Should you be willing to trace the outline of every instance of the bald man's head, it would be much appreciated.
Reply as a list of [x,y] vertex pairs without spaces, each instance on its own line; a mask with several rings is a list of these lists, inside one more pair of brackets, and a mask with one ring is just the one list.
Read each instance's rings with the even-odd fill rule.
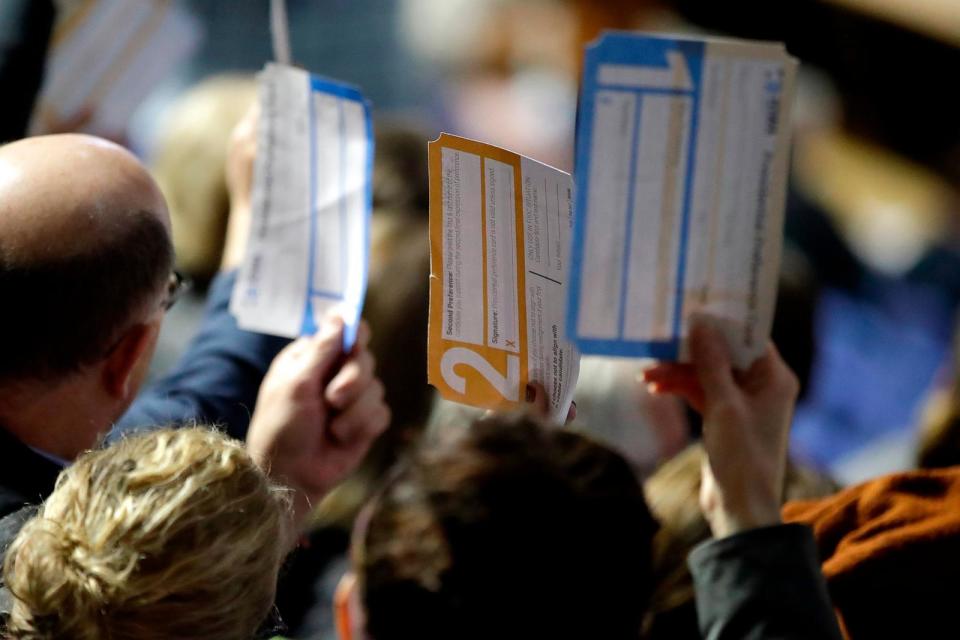
[[0,381],[25,377],[42,378],[70,373],[106,354],[117,336],[151,304],[159,304],[173,261],[167,208],[157,186],[138,160],[123,148],[98,138],[73,134],[30,138],[0,147],[0,294],[5,310],[0,316]]

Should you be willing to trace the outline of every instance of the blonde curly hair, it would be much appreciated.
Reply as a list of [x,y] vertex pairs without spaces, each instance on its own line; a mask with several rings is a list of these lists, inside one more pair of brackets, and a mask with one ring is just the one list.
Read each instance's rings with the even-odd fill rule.
[[251,638],[272,607],[279,567],[287,549],[289,492],[271,483],[240,444],[209,428],[159,429],[127,438],[107,448],[86,453],[60,475],[55,490],[34,518],[27,522],[7,552],[4,569],[5,581],[14,599],[7,630],[11,637],[29,639],[128,639],[191,638],[246,639]]

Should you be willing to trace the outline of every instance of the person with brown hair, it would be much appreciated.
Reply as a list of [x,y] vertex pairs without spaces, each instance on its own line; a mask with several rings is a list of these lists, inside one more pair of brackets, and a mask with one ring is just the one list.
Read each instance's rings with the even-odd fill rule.
[[[352,637],[445,639],[532,638],[635,638],[650,590],[650,540],[657,526],[648,511],[639,482],[628,462],[621,455],[574,432],[548,427],[525,415],[483,418],[449,440],[425,447],[409,465],[399,468],[385,488],[366,509],[354,533],[353,560],[365,620],[342,620],[342,638],[353,625]],[[341,614],[350,598],[341,592]]]
[[[452,439],[428,444],[392,473],[383,490],[368,503],[354,530],[351,571],[343,578],[335,600],[340,640],[389,640],[393,638],[637,638],[653,586],[651,546],[656,527],[632,467],[622,456],[574,432],[547,427],[529,417],[492,416],[452,434]],[[707,638],[840,638],[808,528],[781,524],[779,508],[786,465],[786,437],[799,383],[772,346],[749,370],[735,375],[724,336],[705,319],[695,321],[691,337],[692,364],[660,363],[644,372],[653,393],[675,393],[685,398],[705,416],[700,506],[715,538],[697,546],[690,558],[702,635]]]

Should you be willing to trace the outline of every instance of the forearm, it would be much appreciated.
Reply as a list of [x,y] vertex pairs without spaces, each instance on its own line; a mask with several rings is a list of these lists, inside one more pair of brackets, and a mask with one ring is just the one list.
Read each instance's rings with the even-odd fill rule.
[[231,207],[225,237],[224,248],[221,260],[221,269],[226,271],[238,268],[242,262],[245,253],[251,217],[251,209],[249,205],[236,205]]
[[288,472],[279,465],[275,465],[274,452],[261,448],[257,442],[248,442],[247,449],[254,461],[273,482],[287,488],[290,492],[289,530],[290,534],[286,544],[292,549],[298,544],[305,529],[308,517],[317,504],[322,498],[323,494],[310,491],[302,486],[294,479],[295,473]]

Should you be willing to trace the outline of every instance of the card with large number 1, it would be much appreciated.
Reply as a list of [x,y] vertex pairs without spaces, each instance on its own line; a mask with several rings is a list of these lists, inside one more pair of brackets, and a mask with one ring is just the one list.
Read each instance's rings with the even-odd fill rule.
[[546,390],[551,418],[561,423],[568,412],[579,369],[579,354],[566,337],[565,317],[567,263],[573,218],[572,201],[573,182],[569,174],[504,149],[445,134],[429,145],[431,274],[428,378],[444,398],[473,406],[495,409],[512,408],[523,400],[527,383],[540,382]]

